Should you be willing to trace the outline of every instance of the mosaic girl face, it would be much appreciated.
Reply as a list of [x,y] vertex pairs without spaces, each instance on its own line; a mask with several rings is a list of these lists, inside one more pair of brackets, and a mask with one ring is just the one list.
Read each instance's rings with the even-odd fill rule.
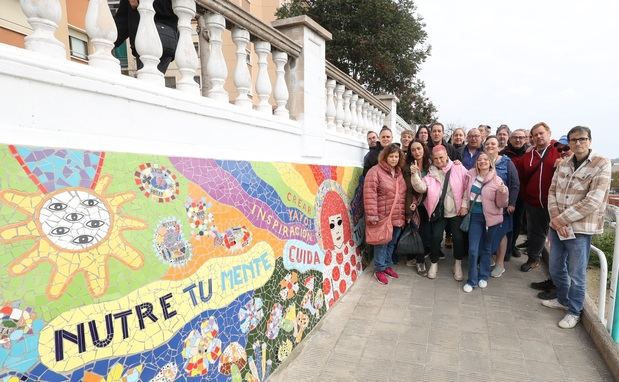
[[329,217],[329,227],[333,243],[336,249],[341,249],[344,244],[344,227],[343,223],[342,214],[336,214]]
[[110,228],[110,214],[104,202],[95,195],[84,190],[68,190],[55,194],[44,203],[38,214],[38,221],[47,239],[56,246],[69,251],[80,251],[94,247],[106,237]]

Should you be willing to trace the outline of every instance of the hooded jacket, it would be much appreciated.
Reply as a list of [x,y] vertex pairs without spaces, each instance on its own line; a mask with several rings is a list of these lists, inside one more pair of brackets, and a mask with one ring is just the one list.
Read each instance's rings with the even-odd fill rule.
[[[481,197],[482,209],[485,220],[488,227],[494,226],[503,222],[503,209],[508,206],[509,190],[501,190],[503,183],[502,179],[498,176],[494,170],[490,170],[484,179],[481,191]],[[468,171],[465,191],[462,202],[462,205],[470,210],[470,195],[472,186],[477,176],[477,170],[474,168]]]
[[376,146],[370,148],[368,152],[364,157],[364,164],[362,176],[366,176],[367,172],[374,166],[378,164],[378,159],[379,155],[383,148],[380,143],[381,142],[376,142]]
[[424,204],[429,217],[431,216],[439,202],[442,191],[443,185],[439,172],[447,173],[451,169],[449,181],[449,185],[452,191],[456,208],[456,214],[460,209],[465,185],[467,170],[460,164],[456,165],[451,160],[443,169],[439,169],[432,164],[427,175],[421,181],[418,176],[412,177],[413,187],[417,192],[426,193]]
[[[561,154],[554,145],[555,141],[553,139],[541,154],[535,148],[527,152],[519,163],[520,168],[517,168],[521,178],[521,196],[526,203],[532,206],[540,208],[547,208],[548,204],[548,192],[554,174],[556,161],[561,158]],[[542,158],[547,150],[543,162]]]
[[[402,172],[399,166],[393,169],[394,173],[392,174],[392,169],[386,162],[382,161],[368,171],[364,181],[363,190],[363,195],[365,215],[366,222],[380,220],[388,216],[394,202],[393,212],[391,216],[392,225],[395,227],[402,227],[405,223],[405,208],[406,186]],[[396,195],[396,183],[398,183],[398,191]]]

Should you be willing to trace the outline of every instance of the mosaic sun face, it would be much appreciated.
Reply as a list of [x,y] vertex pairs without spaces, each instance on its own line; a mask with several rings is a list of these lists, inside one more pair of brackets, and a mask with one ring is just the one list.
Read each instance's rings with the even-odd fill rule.
[[41,208],[36,213],[42,231],[50,242],[62,249],[73,251],[81,251],[94,247],[106,238],[110,230],[111,220],[109,209],[101,198],[90,192],[83,190],[69,190],[50,195],[43,203]]
[[63,294],[77,273],[83,273],[91,296],[98,297],[105,293],[109,284],[107,261],[111,256],[134,270],[140,268],[144,262],[142,254],[126,242],[122,235],[122,231],[143,229],[147,227],[142,221],[122,215],[119,210],[124,203],[134,199],[134,193],[119,193],[106,196],[105,192],[111,181],[111,177],[102,177],[94,190],[78,187],[63,189],[52,194],[28,193],[11,190],[0,191],[0,201],[11,206],[26,216],[24,221],[6,226],[0,228],[0,242],[9,243],[35,239],[35,243],[29,250],[14,260],[8,267],[9,274],[16,276],[26,274],[41,263],[52,263],[52,270],[46,293],[50,299],[57,299]]

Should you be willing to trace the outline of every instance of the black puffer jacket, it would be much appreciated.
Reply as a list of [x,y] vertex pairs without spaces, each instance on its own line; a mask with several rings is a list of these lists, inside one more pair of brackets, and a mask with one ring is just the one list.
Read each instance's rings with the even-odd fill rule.
[[383,148],[380,144],[381,143],[377,142],[375,147],[370,148],[368,153],[364,156],[363,176],[365,176],[369,170],[369,169],[378,164],[378,159],[379,155]]

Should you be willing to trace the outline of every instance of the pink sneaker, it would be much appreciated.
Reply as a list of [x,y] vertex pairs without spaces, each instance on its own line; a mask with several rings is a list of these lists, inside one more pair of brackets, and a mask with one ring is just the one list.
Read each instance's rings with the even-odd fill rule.
[[399,278],[399,275],[390,267],[389,267],[385,269],[384,272],[386,275],[392,278]]
[[375,277],[379,283],[384,284],[384,285],[388,284],[388,279],[385,272],[375,272]]

